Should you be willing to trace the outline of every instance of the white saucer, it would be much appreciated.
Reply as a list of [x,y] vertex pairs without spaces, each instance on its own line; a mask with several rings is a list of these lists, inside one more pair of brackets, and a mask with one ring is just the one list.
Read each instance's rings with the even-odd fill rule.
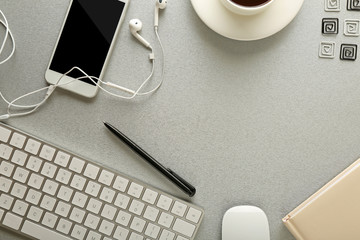
[[299,11],[304,1],[305,0],[277,0],[263,12],[250,16],[246,16],[238,15],[230,11],[218,0],[191,0],[193,7],[198,15],[207,26],[219,34],[232,39],[239,40],[243,40],[247,41],[261,39],[273,35],[285,27],[292,21]]

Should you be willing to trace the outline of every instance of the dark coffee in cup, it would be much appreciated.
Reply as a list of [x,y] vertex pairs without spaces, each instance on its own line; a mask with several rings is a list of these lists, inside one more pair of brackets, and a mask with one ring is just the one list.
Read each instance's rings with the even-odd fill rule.
[[[272,0],[230,0],[233,2],[239,5],[245,6],[248,7],[255,7],[266,3]],[[288,0],[290,1],[292,0]]]

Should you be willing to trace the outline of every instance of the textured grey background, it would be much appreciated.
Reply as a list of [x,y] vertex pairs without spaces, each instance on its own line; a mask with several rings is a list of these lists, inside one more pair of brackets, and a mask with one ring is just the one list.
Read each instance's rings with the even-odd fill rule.
[[[159,32],[164,44],[166,53],[166,79],[161,89],[153,95],[130,101],[116,99],[101,92],[91,101],[58,89],[48,102],[35,113],[26,117],[10,119],[7,123],[132,176],[185,199],[184,194],[161,176],[110,134],[102,125],[103,120],[108,121],[119,128],[161,162],[173,169],[196,186],[198,191],[192,202],[205,208],[206,216],[197,236],[197,240],[221,239],[221,222],[224,212],[232,206],[246,204],[260,206],[268,215],[272,240],[292,240],[292,236],[282,224],[281,218],[359,157],[360,123],[360,100],[359,61],[347,62],[339,60],[339,43],[359,43],[359,37],[352,38],[343,36],[343,19],[348,18],[360,18],[359,13],[346,11],[343,0],[341,13],[324,13],[322,0],[306,0],[300,13],[290,25],[279,33],[266,39],[250,42],[242,42],[227,39],[210,30],[197,16],[189,0],[170,0],[166,10],[161,12]],[[12,99],[30,91],[46,86],[44,74],[68,5],[68,0],[0,0],[0,8],[6,14],[17,43],[15,58],[0,67],[0,89],[8,99]],[[129,34],[127,23],[131,18],[140,18],[144,24],[142,34],[159,52],[152,26],[154,2],[149,0],[132,0],[106,72],[106,79],[135,89],[150,72],[146,49]],[[340,35],[326,37],[321,34],[321,17],[340,17]],[[318,59],[319,42],[327,40],[337,42],[335,59]],[[25,239],[20,236],[0,229],[0,239],[5,240]],[[6,104],[0,103],[0,112],[5,112]],[[161,70],[157,68],[156,74],[157,80]]]

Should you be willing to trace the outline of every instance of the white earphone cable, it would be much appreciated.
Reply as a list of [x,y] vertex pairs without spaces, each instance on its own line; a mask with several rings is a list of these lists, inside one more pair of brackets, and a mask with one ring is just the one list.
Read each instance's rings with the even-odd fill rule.
[[15,51],[15,41],[11,31],[8,25],[8,23],[7,19],[1,10],[0,9],[0,13],[3,18],[3,20],[0,20],[0,22],[6,29],[4,39],[1,45],[0,50],[0,57],[3,51],[8,38],[9,35],[13,46],[12,50],[9,56],[0,62],[0,65],[3,64],[9,60],[13,55]]

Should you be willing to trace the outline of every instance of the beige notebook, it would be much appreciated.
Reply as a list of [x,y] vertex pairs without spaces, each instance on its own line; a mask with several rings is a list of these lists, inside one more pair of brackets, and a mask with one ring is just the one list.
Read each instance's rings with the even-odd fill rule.
[[297,207],[282,220],[285,225],[297,240],[360,240],[360,159],[359,159],[301,204]]

